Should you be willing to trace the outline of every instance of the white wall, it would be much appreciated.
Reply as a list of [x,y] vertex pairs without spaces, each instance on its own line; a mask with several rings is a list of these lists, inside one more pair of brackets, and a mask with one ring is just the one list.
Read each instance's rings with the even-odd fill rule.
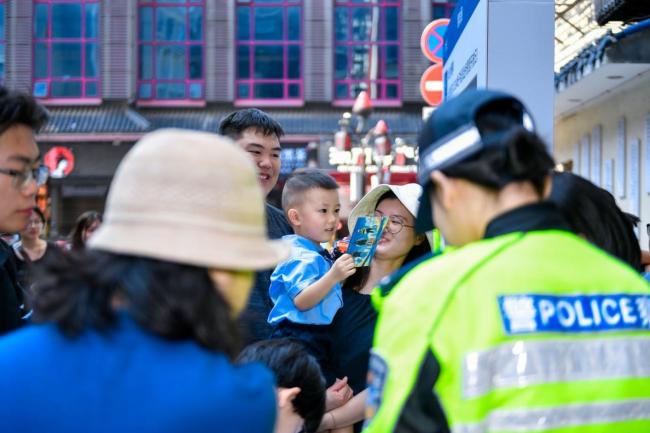
[[[642,219],[639,228],[641,247],[648,250],[648,237],[646,233],[645,224],[650,222],[650,145],[648,141],[650,137],[650,74],[646,73],[634,79],[627,85],[621,86],[621,90],[600,97],[592,104],[571,115],[561,118],[556,118],[554,139],[554,155],[557,162],[573,161],[573,172],[580,174],[586,167],[581,165],[581,161],[589,153],[589,168],[587,177],[602,187],[606,187],[607,161],[613,160],[612,176],[614,189],[612,192],[623,210],[636,214]],[[600,125],[602,146],[600,164],[595,164],[593,142],[583,145],[586,134],[592,137],[594,128]],[[621,159],[620,148],[616,145],[619,138],[618,130],[622,118],[624,118],[625,146],[625,158]],[[624,195],[616,189],[617,179],[621,174],[621,167],[625,172],[625,188]],[[639,140],[639,155],[635,159],[631,154],[636,140]],[[638,205],[635,205],[633,196],[638,187]],[[600,168],[600,183],[597,174],[594,170]],[[631,178],[635,174],[639,175],[637,179]]]

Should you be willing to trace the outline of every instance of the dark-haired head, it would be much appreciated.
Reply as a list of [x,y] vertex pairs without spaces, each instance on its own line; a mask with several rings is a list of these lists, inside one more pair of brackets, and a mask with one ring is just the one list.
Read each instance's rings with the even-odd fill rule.
[[[440,171],[450,177],[463,178],[494,190],[500,190],[509,183],[526,181],[532,184],[540,199],[542,198],[549,175],[554,166],[554,162],[543,141],[538,135],[523,128],[510,125],[510,130],[503,136],[502,146],[494,147],[486,149],[469,159]],[[506,127],[512,120],[508,114],[488,112],[477,116],[477,125],[480,130],[491,130]]]
[[300,391],[292,402],[296,413],[304,420],[304,431],[309,432],[315,432],[320,424],[325,408],[325,382],[318,364],[314,357],[309,354],[299,341],[284,338],[261,341],[246,347],[237,358],[238,363],[259,362],[265,365],[275,374],[277,387],[288,388],[299,387]]
[[32,213],[29,217],[27,225],[19,232],[22,243],[24,248],[25,243],[31,243],[35,241],[40,238],[43,234],[43,229],[46,222],[45,216],[41,210],[35,205],[32,209]]
[[46,219],[44,214],[39,207],[35,206],[32,208],[34,214],[37,215],[43,225],[44,223],[45,225]]
[[12,91],[0,86],[0,135],[15,125],[23,125],[28,127],[35,132],[38,132],[47,121],[48,116],[46,110],[30,95],[25,93]]
[[[455,191],[464,182],[454,182],[454,179],[469,182],[468,186],[482,187],[482,193],[487,200],[490,194],[494,203],[506,188],[506,193],[521,196],[515,201],[541,201],[554,163],[543,141],[534,131],[534,122],[522,102],[511,95],[496,91],[482,89],[464,92],[448,101],[432,114],[425,123],[418,140],[420,155],[419,183],[423,186],[424,190],[416,224],[418,231],[425,232],[434,226],[430,196],[433,188],[443,183],[450,188],[442,188],[447,192]],[[481,229],[477,226],[475,231],[452,242],[466,242],[477,238]],[[461,223],[456,225],[460,234]],[[446,238],[445,230],[439,227]],[[466,198],[470,202],[476,199]]]
[[142,327],[164,338],[172,340],[193,340],[207,349],[222,352],[232,357],[237,353],[239,343],[238,332],[231,315],[230,307],[215,286],[206,269],[194,266],[134,256],[120,255],[92,250],[81,250],[50,256],[38,269],[38,283],[35,287],[34,310],[34,322],[55,322],[66,335],[75,336],[88,328],[106,331],[115,323],[116,315],[114,305],[117,300]]
[[553,173],[551,194],[548,199],[557,205],[573,231],[583,236],[590,242],[638,270],[642,270],[640,247],[634,231],[634,225],[629,216],[618,207],[614,198],[610,193],[579,176],[568,172]]
[[246,129],[253,129],[261,133],[266,136],[270,135],[274,135],[279,139],[284,135],[284,131],[280,124],[263,111],[255,108],[248,108],[233,112],[229,114],[221,120],[219,127],[219,134],[230,138],[234,140],[238,140]]
[[321,170],[313,169],[296,170],[286,182],[283,190],[282,199],[282,206],[286,213],[291,208],[298,206],[303,200],[305,196],[310,190],[319,189],[330,191],[336,191],[339,187],[335,180],[329,175]]
[[97,229],[102,222],[102,214],[95,211],[87,211],[79,216],[70,234],[71,249],[84,249],[86,241],[93,231]]
[[638,216],[628,212],[623,212],[628,222],[632,227],[634,229],[638,228],[638,225],[641,221],[639,217]]
[[461,245],[481,239],[489,222],[496,216],[521,206],[542,201],[550,179],[550,173],[554,166],[554,161],[541,138],[534,130],[534,122],[522,102],[513,96],[497,91],[483,89],[464,92],[446,102],[428,118],[419,137],[420,164],[418,178],[424,189],[415,228],[422,233],[437,226],[449,245]]

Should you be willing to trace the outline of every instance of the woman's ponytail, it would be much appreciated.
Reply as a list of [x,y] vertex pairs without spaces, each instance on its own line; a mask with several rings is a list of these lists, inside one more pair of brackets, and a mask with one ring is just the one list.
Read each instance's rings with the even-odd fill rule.
[[502,174],[514,180],[523,181],[530,181],[534,186],[540,197],[543,195],[546,176],[549,175],[554,166],[554,161],[547,151],[544,143],[538,135],[522,127],[513,129],[504,139],[506,158],[505,172]]

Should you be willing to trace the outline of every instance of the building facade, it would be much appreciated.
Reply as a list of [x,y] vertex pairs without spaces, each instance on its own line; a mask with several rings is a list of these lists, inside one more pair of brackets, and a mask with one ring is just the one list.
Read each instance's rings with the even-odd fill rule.
[[349,110],[360,89],[368,90],[374,109],[368,125],[384,119],[392,135],[413,142],[419,128],[423,104],[419,91],[420,76],[429,64],[420,51],[420,32],[433,18],[450,15],[454,2],[425,0],[0,0],[0,78],[7,87],[28,91],[41,100],[51,113],[51,121],[38,138],[44,152],[55,146],[70,147],[76,160],[70,176],[50,182],[54,230],[66,231],[81,210],[100,209],[113,172],[124,154],[141,135],[157,128],[176,127],[215,131],[222,116],[239,107],[261,107],[281,122],[288,134],[283,140],[285,171],[306,164],[307,144],[324,142],[336,132],[342,112]]
[[641,221],[637,231],[642,248],[648,250],[649,232],[645,225],[650,222],[650,20],[629,25],[621,31],[607,34],[583,50],[556,75],[556,92],[554,153],[557,161],[569,169],[612,193],[623,210],[639,217]]

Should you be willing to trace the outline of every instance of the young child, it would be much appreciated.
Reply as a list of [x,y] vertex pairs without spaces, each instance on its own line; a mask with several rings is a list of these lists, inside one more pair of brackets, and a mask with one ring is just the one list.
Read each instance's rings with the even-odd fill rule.
[[286,182],[282,197],[282,205],[295,234],[281,238],[291,243],[292,251],[290,258],[277,266],[271,277],[269,294],[274,304],[267,321],[276,328],[272,335],[273,338],[292,337],[302,341],[308,350],[318,361],[329,385],[333,381],[327,355],[331,345],[328,326],[343,303],[340,282],[356,272],[352,255],[344,254],[333,262],[328,252],[321,247],[320,243],[329,241],[334,235],[339,219],[340,204],[338,194],[338,186],[332,177],[320,171],[312,169],[297,172]]

